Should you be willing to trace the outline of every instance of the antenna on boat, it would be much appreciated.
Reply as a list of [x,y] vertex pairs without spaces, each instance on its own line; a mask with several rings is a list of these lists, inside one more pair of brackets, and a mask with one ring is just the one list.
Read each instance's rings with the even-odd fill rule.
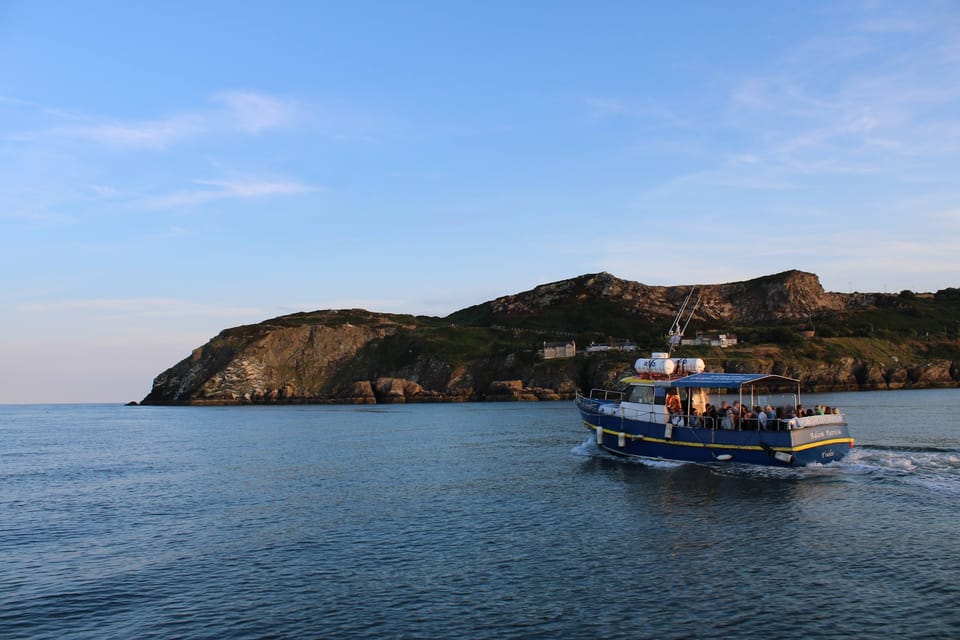
[[672,324],[668,334],[669,354],[672,350],[679,345],[686,329],[695,312],[701,303],[701,298],[698,294],[696,301],[684,321],[684,314],[697,287],[693,286],[683,302],[679,311]]

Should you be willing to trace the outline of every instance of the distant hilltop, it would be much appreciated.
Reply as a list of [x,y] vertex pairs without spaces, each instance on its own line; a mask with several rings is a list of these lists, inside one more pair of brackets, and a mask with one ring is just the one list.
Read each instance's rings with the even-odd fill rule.
[[801,379],[811,391],[957,386],[960,378],[960,289],[921,294],[905,291],[898,294],[824,292],[817,275],[794,270],[741,282],[709,285],[650,286],[602,273],[582,275],[462,309],[444,318],[377,313],[359,309],[302,312],[225,330],[157,377],[142,404],[373,403],[492,400],[546,400],[571,398],[577,389],[608,386],[627,373],[636,354],[615,350],[544,359],[543,344],[564,341],[581,345],[627,341],[639,345],[640,352],[664,350],[666,332],[693,286],[700,302],[686,332],[737,334],[737,345],[726,348],[708,345],[682,348],[705,360],[710,371],[768,371]]
[[453,313],[447,318],[453,321],[514,323],[520,319],[533,320],[536,316],[551,315],[581,306],[590,315],[590,307],[601,306],[632,322],[643,318],[655,323],[670,322],[693,286],[702,300],[698,313],[699,320],[718,323],[769,322],[785,320],[806,320],[810,315],[875,305],[875,295],[826,293],[815,274],[793,270],[744,282],[715,285],[650,286],[617,278],[604,272],[538,286],[530,291],[507,296]]

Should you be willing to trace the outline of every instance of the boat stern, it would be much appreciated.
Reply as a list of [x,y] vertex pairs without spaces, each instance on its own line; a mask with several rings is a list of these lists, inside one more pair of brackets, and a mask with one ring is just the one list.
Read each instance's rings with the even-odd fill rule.
[[828,463],[842,459],[854,445],[854,440],[850,435],[846,422],[833,422],[830,423],[806,426],[791,432],[791,449],[797,465],[820,464]]

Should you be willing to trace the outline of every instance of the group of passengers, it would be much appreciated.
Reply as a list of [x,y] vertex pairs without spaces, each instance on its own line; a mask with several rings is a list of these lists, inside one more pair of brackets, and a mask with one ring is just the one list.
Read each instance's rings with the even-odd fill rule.
[[[719,407],[707,403],[702,414],[692,407],[688,416],[683,415],[678,396],[667,397],[667,407],[671,415],[671,422],[676,426],[685,426],[729,430],[766,430],[770,431],[787,430],[799,428],[798,418],[809,416],[841,413],[838,408],[817,405],[813,408],[805,409],[801,404],[794,407],[779,407],[775,409],[770,405],[763,406],[757,405],[751,408],[735,400],[732,405],[723,400]],[[671,401],[672,397],[676,397],[676,401]]]

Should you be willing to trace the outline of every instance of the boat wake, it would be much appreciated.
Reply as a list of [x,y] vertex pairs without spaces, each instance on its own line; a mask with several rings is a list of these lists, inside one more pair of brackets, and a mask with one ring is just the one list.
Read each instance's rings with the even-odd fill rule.
[[877,479],[896,481],[925,488],[934,491],[960,496],[960,450],[934,447],[892,447],[867,445],[856,448],[838,465],[850,472],[871,476]]
[[[899,447],[866,445],[854,448],[843,460],[824,465],[814,464],[804,467],[770,467],[733,463],[712,463],[701,465],[710,469],[715,475],[780,480],[841,480],[845,477],[857,476],[909,485],[944,494],[960,495],[960,450],[935,447]],[[617,456],[599,447],[593,437],[588,437],[585,441],[570,450],[571,454],[587,458],[601,459],[664,469],[673,469],[686,467],[695,463],[632,457]]]
[[591,458],[597,458],[616,461],[629,464],[636,464],[652,468],[671,469],[684,467],[694,463],[677,461],[616,455],[598,446],[594,437],[590,436],[582,443],[572,448],[570,452],[576,456]]

